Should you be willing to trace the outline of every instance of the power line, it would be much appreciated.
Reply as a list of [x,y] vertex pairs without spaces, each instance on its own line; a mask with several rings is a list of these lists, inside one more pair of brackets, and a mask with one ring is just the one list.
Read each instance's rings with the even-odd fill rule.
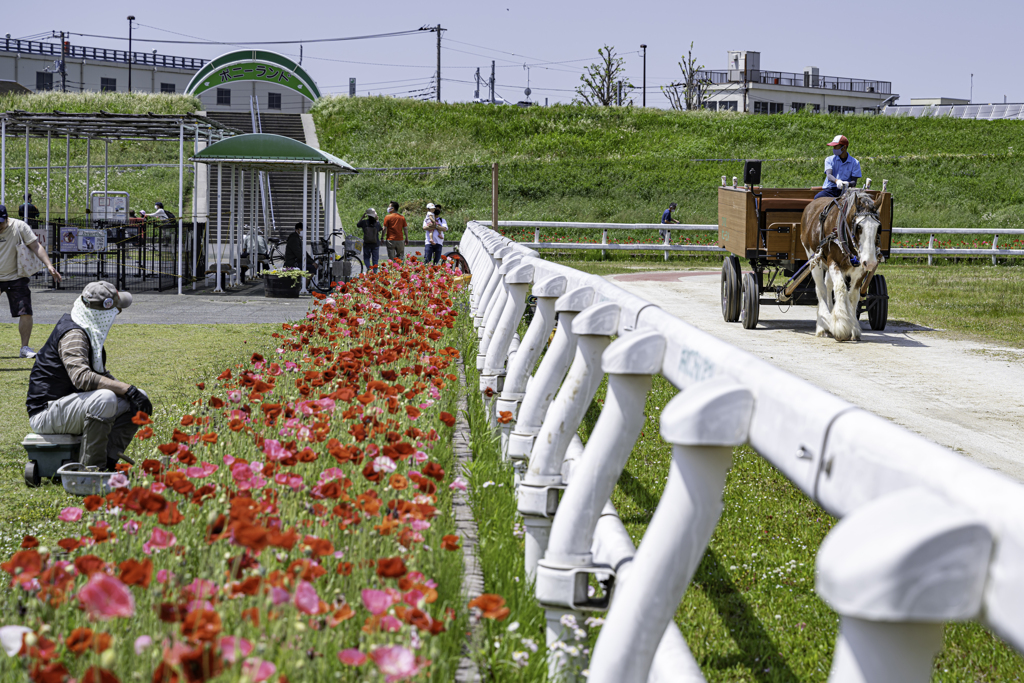
[[[273,45],[336,42],[391,37],[416,34],[421,32],[417,30],[412,30],[387,33],[329,38],[307,39],[276,41],[219,41],[203,39],[189,40],[180,40],[133,38],[133,40],[139,42],[173,44],[202,44],[238,46],[247,45]],[[72,35],[113,40],[128,40],[124,37],[81,33],[68,33]],[[186,35],[146,25],[140,23],[137,25],[157,30],[162,30],[177,35]]]

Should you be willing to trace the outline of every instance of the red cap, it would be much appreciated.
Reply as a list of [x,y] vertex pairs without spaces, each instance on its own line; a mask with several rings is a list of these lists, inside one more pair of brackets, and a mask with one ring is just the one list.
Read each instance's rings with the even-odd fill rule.
[[839,146],[848,146],[849,142],[847,138],[843,135],[838,135],[827,145],[832,147]]

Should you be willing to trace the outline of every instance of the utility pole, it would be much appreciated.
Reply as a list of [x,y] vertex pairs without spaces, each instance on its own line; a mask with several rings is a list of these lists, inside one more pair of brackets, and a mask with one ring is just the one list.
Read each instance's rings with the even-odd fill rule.
[[646,106],[646,54],[647,44],[641,44],[641,48],[643,49],[643,66],[642,107],[645,108]]
[[495,62],[496,61],[492,60],[491,73],[489,84],[490,90],[490,100],[492,104],[496,104],[495,93]]
[[135,19],[134,15],[129,15],[127,19],[129,23],[129,40],[128,63],[128,92],[132,92],[132,60],[133,62],[132,53],[132,23]]
[[61,83],[61,88],[62,92],[66,92],[66,74],[67,76],[66,68],[67,48],[67,44],[65,40],[65,33],[62,31],[60,35],[61,45],[61,63],[60,67]]
[[474,100],[480,100],[480,69],[477,67],[475,75],[475,83]]
[[617,82],[617,105],[622,107],[622,82],[621,80]]
[[437,36],[437,68],[436,77],[437,81],[436,86],[436,101],[440,103],[441,101],[441,48],[442,26],[438,23],[435,29]]

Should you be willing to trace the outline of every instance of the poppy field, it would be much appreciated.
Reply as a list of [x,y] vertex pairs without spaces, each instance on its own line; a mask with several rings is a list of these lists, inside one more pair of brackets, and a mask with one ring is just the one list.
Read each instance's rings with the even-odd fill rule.
[[75,499],[59,513],[64,536],[50,548],[28,535],[11,556],[0,558],[5,595],[0,611],[1,678],[59,683],[244,681],[352,680],[452,680],[470,615],[498,621],[509,615],[502,598],[485,594],[469,606],[461,596],[461,545],[451,513],[451,491],[467,484],[453,474],[451,436],[458,393],[456,326],[461,294],[449,271],[410,260],[400,267],[386,267],[314,300],[306,318],[273,332],[274,352],[255,353],[197,387],[201,396],[182,414],[156,421],[139,412],[133,468],[123,462],[106,495]]

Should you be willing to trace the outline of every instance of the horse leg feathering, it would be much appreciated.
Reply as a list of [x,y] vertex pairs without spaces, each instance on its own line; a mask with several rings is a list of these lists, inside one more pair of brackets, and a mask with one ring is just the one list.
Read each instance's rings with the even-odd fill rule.
[[850,310],[850,301],[845,275],[837,263],[833,262],[829,264],[829,275],[834,288],[834,304],[832,308],[832,314],[831,327],[834,338],[838,341],[851,341],[854,337],[853,328],[856,322],[853,314]]

